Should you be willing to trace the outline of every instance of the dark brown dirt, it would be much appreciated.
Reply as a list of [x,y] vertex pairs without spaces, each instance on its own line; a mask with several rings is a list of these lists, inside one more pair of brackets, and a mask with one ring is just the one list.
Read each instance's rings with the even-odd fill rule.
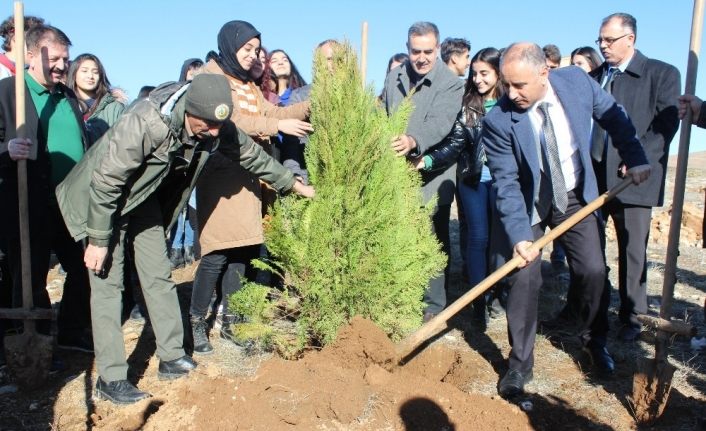
[[368,321],[357,318],[343,329],[336,343],[319,352],[311,352],[298,362],[274,358],[263,363],[255,375],[247,378],[220,376],[207,364],[205,369],[188,378],[169,385],[160,384],[152,389],[159,397],[128,408],[118,409],[107,403],[99,402],[93,420],[94,429],[147,430],[216,430],[345,429],[364,430],[379,429],[410,430],[522,430],[531,428],[527,416],[517,407],[502,400],[464,393],[453,385],[442,381],[457,363],[458,356],[446,346],[436,346],[423,352],[406,366],[392,370],[390,360],[394,347],[381,330]]

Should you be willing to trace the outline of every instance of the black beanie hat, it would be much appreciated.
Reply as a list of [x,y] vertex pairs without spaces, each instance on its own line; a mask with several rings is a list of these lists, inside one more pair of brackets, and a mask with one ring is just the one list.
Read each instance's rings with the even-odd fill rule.
[[223,122],[230,118],[233,109],[233,105],[230,86],[226,77],[222,75],[208,74],[199,74],[193,79],[186,92],[186,97],[185,108],[187,113],[206,120],[216,122]]
[[217,40],[219,52],[217,62],[226,73],[244,82],[250,81],[251,79],[248,73],[237,60],[236,53],[240,48],[253,38],[260,38],[260,32],[251,24],[244,21],[234,20],[223,25],[218,34]]

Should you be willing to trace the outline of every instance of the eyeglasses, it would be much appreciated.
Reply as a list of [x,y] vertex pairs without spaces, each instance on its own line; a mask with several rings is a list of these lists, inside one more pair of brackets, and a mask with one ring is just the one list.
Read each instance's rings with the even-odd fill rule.
[[616,38],[612,38],[606,37],[608,38],[603,38],[599,37],[599,38],[595,40],[596,45],[600,46],[602,42],[605,42],[607,46],[611,47],[610,46],[617,41],[627,36],[632,34],[633,33],[628,33]]

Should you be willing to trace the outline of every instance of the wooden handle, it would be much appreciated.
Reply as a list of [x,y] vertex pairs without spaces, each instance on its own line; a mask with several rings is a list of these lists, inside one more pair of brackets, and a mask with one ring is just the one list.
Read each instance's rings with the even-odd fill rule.
[[[397,349],[397,358],[403,360],[432,335],[438,332],[447,321],[471,302],[524,262],[522,257],[516,256],[479,283],[436,316],[398,344]],[[532,243],[529,249],[539,251],[546,245],[560,236],[580,221],[601,207],[629,186],[632,182],[631,178],[627,178],[621,183],[589,203],[546,234]]]
[[[19,226],[21,255],[21,273],[23,308],[28,311],[33,308],[31,261],[28,200],[27,163],[24,159],[17,161],[18,187]],[[17,0],[14,5],[15,47],[14,46],[16,69],[15,92],[16,116],[16,137],[25,137],[25,95],[24,62],[25,49],[23,3]],[[35,148],[37,143],[32,143]]]

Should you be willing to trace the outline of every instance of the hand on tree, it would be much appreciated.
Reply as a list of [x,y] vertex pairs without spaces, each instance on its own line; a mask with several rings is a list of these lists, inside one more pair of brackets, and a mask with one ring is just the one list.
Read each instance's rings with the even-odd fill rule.
[[407,135],[401,135],[393,139],[391,146],[398,156],[404,156],[406,155],[417,147],[416,141],[411,136]]
[[423,158],[423,156],[417,156],[419,157],[414,157],[409,159],[409,160],[412,165],[416,170],[420,170],[424,169],[425,165]]
[[313,198],[315,194],[315,190],[312,186],[304,184],[301,180],[297,179],[294,184],[291,190],[295,193],[301,196],[308,198]]
[[530,246],[532,245],[532,241],[521,241],[514,245],[513,252],[513,257],[519,256],[523,258],[524,262],[517,267],[522,268],[534,260],[539,256],[539,251],[535,250],[530,250]]
[[283,133],[299,137],[303,137],[308,134],[313,132],[313,128],[311,124],[307,122],[295,119],[285,119],[283,120],[279,120],[278,125],[278,130]]
[[91,271],[98,275],[102,272],[103,268],[108,252],[108,247],[97,246],[89,244],[86,249],[84,255],[84,261],[87,268]]

